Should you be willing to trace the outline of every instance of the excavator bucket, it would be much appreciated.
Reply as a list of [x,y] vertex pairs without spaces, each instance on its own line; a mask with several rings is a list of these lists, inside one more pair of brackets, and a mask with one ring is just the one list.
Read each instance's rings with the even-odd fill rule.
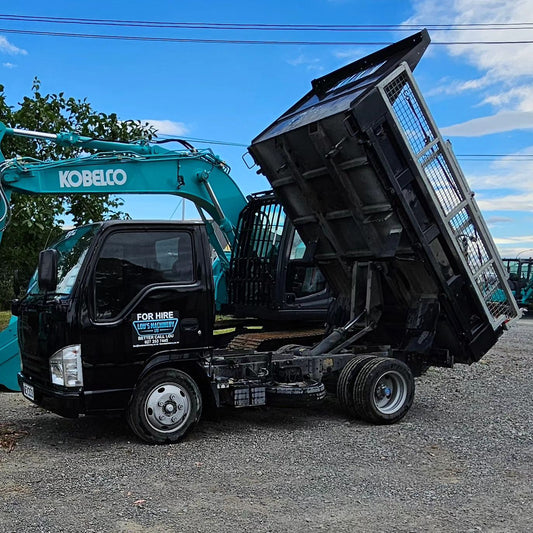
[[372,342],[411,352],[428,343],[423,339],[431,337],[431,355],[451,361],[469,363],[476,361],[495,343],[508,321],[518,317],[519,312],[506,281],[506,274],[489,232],[448,143],[443,140],[411,73],[431,40],[425,30],[312,82],[312,90],[254,139],[249,150],[308,247],[314,249],[314,257],[337,296],[347,301],[345,314],[353,316],[361,310],[359,279],[356,275],[364,264],[380,272],[381,299],[379,323],[371,335]]

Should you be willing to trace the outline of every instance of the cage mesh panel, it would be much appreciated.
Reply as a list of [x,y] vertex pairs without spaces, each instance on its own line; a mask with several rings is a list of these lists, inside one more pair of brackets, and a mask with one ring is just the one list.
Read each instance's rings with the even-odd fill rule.
[[456,239],[459,244],[471,272],[474,275],[486,264],[490,261],[490,257],[480,236],[477,231],[469,214],[467,208],[463,209],[448,222],[453,231]]
[[508,305],[508,301],[497,273],[494,267],[491,265],[480,274],[480,275],[475,278],[477,285],[480,290],[492,316],[496,317],[504,315],[509,316],[513,314],[512,308]]
[[422,112],[414,92],[409,84],[409,79],[404,71],[385,87],[385,92],[395,112],[397,119],[404,131],[415,155],[419,153],[436,138]]
[[440,150],[439,144],[430,147],[429,150],[420,157],[419,161],[434,190],[445,215],[447,215],[453,210],[464,200],[464,196],[454,181],[453,174],[449,167]]
[[[441,139],[435,134],[424,113],[416,93],[405,70],[383,88],[396,116],[396,120],[403,130],[414,156],[418,158],[419,163],[436,197],[442,212],[446,217],[467,198],[468,192],[461,184],[450,167],[442,150]],[[515,316],[515,311],[510,304],[497,271],[491,263],[492,259],[485,245],[475,219],[471,214],[469,207],[465,207],[450,219],[448,223],[461,251],[472,281],[478,288],[492,317],[496,320],[503,315]]]

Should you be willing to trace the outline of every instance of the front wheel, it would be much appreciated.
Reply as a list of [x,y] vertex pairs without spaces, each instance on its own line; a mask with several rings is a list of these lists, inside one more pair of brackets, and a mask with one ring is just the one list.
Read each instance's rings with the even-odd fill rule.
[[160,444],[175,442],[185,435],[191,427],[197,423],[201,415],[202,407],[202,398],[198,386],[191,376],[179,370],[171,368],[167,368],[154,371],[146,376],[137,386],[130,401],[127,414],[127,420],[130,427],[137,436],[146,442]]

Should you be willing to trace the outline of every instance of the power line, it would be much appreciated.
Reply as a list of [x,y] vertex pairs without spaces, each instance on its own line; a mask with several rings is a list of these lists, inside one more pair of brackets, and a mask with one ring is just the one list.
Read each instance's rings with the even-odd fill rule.
[[[524,162],[533,161],[533,154],[470,154],[466,154],[456,154],[456,158],[467,161],[492,161],[496,159],[504,159],[507,161],[515,162],[524,161]],[[248,148],[249,144],[231,141],[218,140],[192,137],[186,136],[182,136],[181,139],[194,143],[214,145],[220,145],[236,147]],[[170,138],[170,136],[165,134],[157,136],[159,138]]]
[[[94,39],[155,42],[210,44],[258,45],[299,45],[342,46],[383,46],[393,44],[393,41],[301,41],[263,40],[228,39],[184,38],[163,37],[130,35],[97,34],[62,32],[53,32],[43,31],[0,28],[0,32],[5,33],[29,35],[55,37],[60,37]],[[515,40],[513,41],[432,41],[432,45],[500,45],[523,44],[532,44],[533,40]]]
[[[247,148],[249,145],[247,144],[235,142],[204,139],[191,137],[181,137],[182,139],[190,142],[201,143],[216,145],[221,145]],[[165,138],[167,136],[163,135],[161,137]]]
[[338,31],[342,32],[411,31],[424,27],[431,31],[498,30],[514,30],[533,29],[533,22],[489,23],[473,23],[431,24],[424,25],[414,24],[368,24],[350,25],[328,24],[281,24],[190,22],[146,21],[114,19],[103,19],[37,16],[4,14],[0,14],[0,20],[42,23],[88,25],[155,28],[197,29],[220,30],[249,30],[272,31]]
[[[495,157],[508,157],[510,154],[462,154],[462,157],[488,157],[486,156]],[[532,158],[533,154],[511,154],[512,158],[513,157],[520,158]]]

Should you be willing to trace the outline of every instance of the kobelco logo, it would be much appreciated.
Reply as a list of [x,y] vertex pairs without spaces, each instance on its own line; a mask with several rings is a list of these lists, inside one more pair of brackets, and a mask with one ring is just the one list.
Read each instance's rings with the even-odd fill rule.
[[75,188],[82,187],[105,186],[121,186],[125,184],[127,180],[127,173],[122,169],[118,168],[112,169],[80,170],[82,171],[74,170],[59,171],[59,180],[61,188]]

